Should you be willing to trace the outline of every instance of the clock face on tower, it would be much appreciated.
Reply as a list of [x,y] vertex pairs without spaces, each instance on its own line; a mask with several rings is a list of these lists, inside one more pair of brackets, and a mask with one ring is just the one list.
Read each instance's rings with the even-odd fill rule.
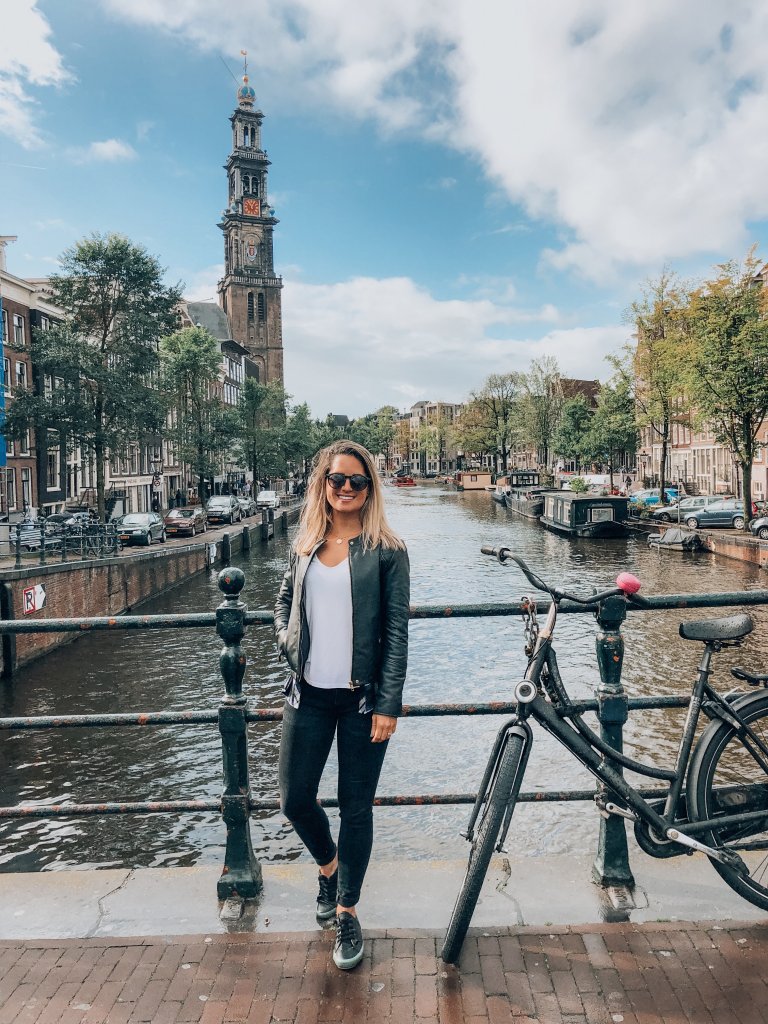
[[244,197],[243,202],[243,213],[246,215],[259,217],[261,214],[261,206],[259,198],[248,197]]

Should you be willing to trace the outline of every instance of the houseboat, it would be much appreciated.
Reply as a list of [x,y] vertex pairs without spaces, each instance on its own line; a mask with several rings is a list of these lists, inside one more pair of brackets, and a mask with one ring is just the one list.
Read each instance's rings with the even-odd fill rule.
[[502,505],[505,503],[505,497],[510,493],[509,474],[504,474],[497,477],[495,486],[490,487],[490,493],[492,500]]
[[574,537],[611,537],[624,536],[628,533],[627,522],[629,514],[628,509],[628,498],[619,496],[599,496],[563,491],[549,491],[544,496],[544,510],[539,519],[543,526],[551,531]]
[[462,491],[492,489],[492,478],[491,473],[479,470],[462,471],[456,471],[455,478],[455,485],[457,490]]
[[516,471],[508,474],[509,485],[505,497],[505,505],[509,511],[531,519],[538,519],[544,510],[544,494],[551,489],[541,485],[539,473],[532,471]]

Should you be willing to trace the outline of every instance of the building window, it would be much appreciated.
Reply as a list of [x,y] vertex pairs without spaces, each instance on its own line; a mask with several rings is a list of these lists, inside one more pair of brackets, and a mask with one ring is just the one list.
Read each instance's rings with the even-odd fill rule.
[[4,357],[3,362],[3,386],[5,395],[10,395],[11,391],[11,363],[10,359]]
[[3,307],[2,314],[2,342],[5,343],[9,340],[8,315],[8,310]]
[[30,507],[32,503],[31,478],[31,471],[28,467],[21,469],[21,478],[22,498],[23,508],[25,509]]
[[27,429],[24,434],[20,441],[20,455],[29,455],[30,451],[30,431]]
[[49,317],[45,315],[40,315],[40,330],[50,330],[50,321]]
[[249,322],[253,322],[254,318],[254,297],[252,292],[248,292],[247,299],[247,314]]
[[16,364],[16,388],[25,388],[27,384],[27,367],[25,362],[17,361]]
[[58,489],[58,452],[48,452],[47,457],[47,472],[46,483],[48,489]]
[[264,322],[266,319],[266,305],[265,298],[263,293],[259,293],[258,298],[258,318],[260,322]]
[[12,510],[16,509],[16,492],[15,469],[11,468],[6,470],[6,486],[7,506],[8,510]]
[[249,194],[251,190],[251,180],[249,175],[243,175],[242,181],[243,183],[243,194]]
[[22,315],[18,314],[13,314],[13,340],[14,344],[20,347],[23,347],[25,343],[24,319]]

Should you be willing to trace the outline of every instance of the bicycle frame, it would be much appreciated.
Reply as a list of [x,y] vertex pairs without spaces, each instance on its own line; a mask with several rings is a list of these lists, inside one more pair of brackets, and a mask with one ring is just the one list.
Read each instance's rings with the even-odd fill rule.
[[[767,819],[767,810],[745,811],[690,823],[681,811],[685,779],[694,745],[695,735],[702,708],[710,718],[719,718],[740,728],[752,741],[756,749],[753,753],[768,775],[768,746],[740,719],[736,710],[709,685],[712,654],[722,646],[719,642],[707,641],[692,689],[691,699],[680,740],[673,770],[657,768],[637,761],[614,749],[581,720],[580,713],[573,707],[561,679],[552,642],[558,611],[558,600],[553,600],[530,656],[524,679],[533,695],[519,706],[517,714],[500,728],[471,816],[465,838],[472,839],[474,826],[492,780],[505,737],[510,730],[523,731],[527,745],[524,757],[526,763],[533,737],[527,719],[534,719],[576,757],[626,808],[607,800],[599,808],[603,814],[617,814],[635,821],[642,819],[661,840],[681,844],[680,853],[695,849],[732,866],[737,856],[730,852],[709,847],[693,838],[712,829]],[[639,792],[619,774],[622,766],[646,777],[666,780],[670,784],[663,811],[660,815]],[[511,810],[505,819],[496,847],[501,851],[511,820]]]

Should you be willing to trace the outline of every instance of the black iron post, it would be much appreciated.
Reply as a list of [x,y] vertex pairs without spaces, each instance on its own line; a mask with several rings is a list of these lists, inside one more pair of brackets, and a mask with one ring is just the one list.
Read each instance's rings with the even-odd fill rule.
[[222,740],[224,791],[222,797],[222,816],[226,826],[226,847],[224,868],[217,885],[219,900],[235,896],[246,899],[256,896],[262,888],[261,867],[253,851],[249,824],[250,804],[250,790],[247,743],[247,725],[248,703],[241,687],[246,667],[246,657],[241,644],[245,629],[244,618],[247,606],[238,598],[246,581],[244,574],[239,568],[228,568],[219,573],[218,584],[226,599],[216,609],[217,631],[224,643],[220,658],[220,667],[226,690],[219,708],[219,727]]
[[223,534],[222,539],[222,561],[225,566],[229,566],[231,559],[231,538],[229,532]]
[[41,543],[40,550],[40,555],[39,559],[40,565],[46,565],[46,537],[44,523],[41,522],[40,529],[40,539]]
[[268,514],[266,509],[262,509],[261,520],[261,541],[263,542],[269,540],[269,529]]
[[21,568],[22,563],[21,552],[21,525],[17,522],[15,530],[15,569]]
[[[624,598],[612,596],[599,604],[596,615],[600,630],[596,639],[596,651],[601,680],[597,689],[598,713],[602,738],[620,753],[623,749],[623,726],[628,717],[628,700],[621,682],[624,647],[621,625],[627,615]],[[629,864],[625,822],[622,817],[612,815],[600,818],[600,827],[598,851],[593,867],[593,879],[602,886],[634,886],[634,879]],[[599,789],[601,797],[610,799],[610,793],[601,785]]]

